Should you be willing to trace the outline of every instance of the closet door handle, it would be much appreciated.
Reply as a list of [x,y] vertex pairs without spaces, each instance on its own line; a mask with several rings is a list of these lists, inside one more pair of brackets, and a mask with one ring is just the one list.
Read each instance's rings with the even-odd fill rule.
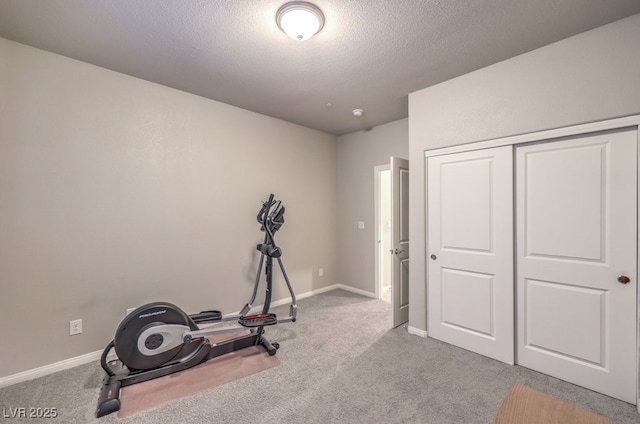
[[623,284],[628,284],[630,282],[630,278],[629,277],[624,275],[620,275],[617,280],[619,282]]
[[438,257],[434,254],[431,254],[430,257],[432,260],[436,260],[437,258]]

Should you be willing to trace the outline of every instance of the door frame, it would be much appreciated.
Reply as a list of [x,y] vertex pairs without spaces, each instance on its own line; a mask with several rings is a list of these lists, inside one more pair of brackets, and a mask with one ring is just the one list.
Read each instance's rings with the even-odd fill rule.
[[381,212],[380,209],[380,205],[381,175],[383,171],[390,171],[390,164],[386,164],[384,165],[378,165],[374,167],[374,228],[374,244],[375,280],[375,295],[376,299],[381,299],[382,295],[381,289],[382,285],[380,271],[381,266],[382,254],[380,243],[380,233],[379,224]]
[[[580,135],[602,131],[618,129],[629,127],[635,127],[638,140],[638,160],[640,165],[640,114],[626,117],[617,118],[570,126],[500,138],[441,148],[425,150],[424,155],[423,180],[426,181],[427,175],[427,160],[430,156],[434,156],[511,145],[515,145],[563,137]],[[636,409],[640,414],[640,324],[639,320],[640,312],[640,294],[638,290],[639,285],[636,280],[636,393]],[[640,240],[640,204],[639,203],[637,221],[639,225],[637,227],[637,240]],[[425,192],[424,201],[424,220],[427,221],[427,197]],[[428,273],[428,261],[424,260],[425,268],[423,271],[426,285]],[[640,259],[636,265],[636,275],[640,276]],[[640,195],[640,172],[636,176],[638,183],[638,189]],[[428,238],[425,238],[425,252],[428,252]],[[429,295],[427,290],[427,298]],[[640,203],[640,196],[638,202]]]

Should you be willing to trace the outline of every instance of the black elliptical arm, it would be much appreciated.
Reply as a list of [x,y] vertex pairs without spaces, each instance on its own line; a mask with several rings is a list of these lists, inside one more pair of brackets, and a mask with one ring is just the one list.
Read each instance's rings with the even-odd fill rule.
[[263,314],[268,313],[271,301],[271,293],[273,258],[277,259],[279,267],[283,276],[292,300],[288,317],[276,321],[280,323],[296,321],[297,307],[296,297],[281,259],[282,251],[276,244],[274,235],[284,223],[284,216],[285,208],[280,200],[274,200],[274,195],[272,192],[263,204],[257,215],[257,220],[265,234],[264,243],[257,245],[257,250],[261,252],[260,262],[258,266],[258,270],[251,299],[242,310],[240,315],[245,316],[249,313],[253,306],[257,293],[257,289],[265,256],[267,260],[265,268],[267,287],[263,309]]

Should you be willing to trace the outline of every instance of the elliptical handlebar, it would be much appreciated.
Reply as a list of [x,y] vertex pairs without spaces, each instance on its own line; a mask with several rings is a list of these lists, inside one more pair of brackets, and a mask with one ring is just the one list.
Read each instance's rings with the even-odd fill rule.
[[261,225],[261,231],[265,231],[270,237],[272,242],[275,231],[276,233],[284,223],[284,216],[285,208],[280,200],[274,200],[274,195],[270,194],[268,201],[264,202],[257,216],[257,220]]
[[274,197],[274,193],[271,193],[267,201],[263,203],[261,208],[258,213],[257,217],[257,221],[262,225],[264,225],[265,219]]

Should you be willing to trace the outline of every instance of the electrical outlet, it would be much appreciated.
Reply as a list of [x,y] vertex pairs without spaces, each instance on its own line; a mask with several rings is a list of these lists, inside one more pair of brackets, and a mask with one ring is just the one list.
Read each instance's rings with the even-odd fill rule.
[[318,276],[320,277],[324,276],[324,272],[323,268],[319,268],[318,272]]
[[73,320],[69,322],[69,334],[70,336],[80,334],[82,333],[82,319],[76,319],[78,320]]

